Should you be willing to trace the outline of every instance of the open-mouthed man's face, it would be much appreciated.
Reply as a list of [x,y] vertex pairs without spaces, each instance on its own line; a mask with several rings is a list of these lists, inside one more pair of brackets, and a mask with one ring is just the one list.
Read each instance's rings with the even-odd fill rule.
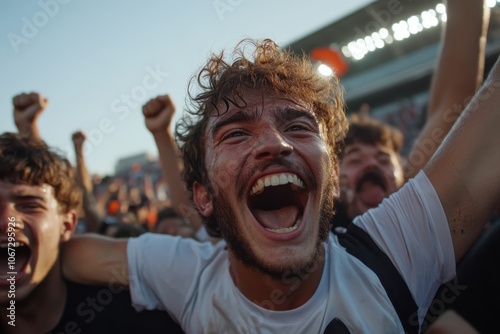
[[210,118],[206,132],[206,165],[211,185],[194,184],[194,196],[200,212],[206,216],[214,215],[221,227],[221,231],[232,255],[247,266],[278,278],[285,270],[304,270],[314,264],[328,232],[337,175],[332,165],[322,128],[311,108],[281,97],[256,91],[249,91],[244,96],[244,106],[230,105],[226,113]]
[[360,142],[356,142],[345,147],[343,156],[340,166],[340,177],[341,199],[346,208],[351,219],[363,213],[372,208],[376,207],[387,197],[398,189],[403,183],[403,173],[400,158],[395,152],[386,147],[379,145],[374,145]]
[[24,299],[50,275],[62,275],[55,268],[59,254],[61,242],[69,239],[74,230],[75,224],[74,213],[60,213],[58,203],[55,198],[53,188],[46,184],[39,186],[23,184],[14,184],[4,180],[0,180],[0,273],[0,303],[9,303],[9,292],[14,285],[16,302]]

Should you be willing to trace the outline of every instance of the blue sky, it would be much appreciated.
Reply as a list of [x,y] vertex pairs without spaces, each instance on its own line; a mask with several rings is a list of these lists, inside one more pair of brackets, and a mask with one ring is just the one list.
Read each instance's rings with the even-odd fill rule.
[[0,132],[15,131],[12,115],[12,97],[21,92],[38,91],[49,99],[49,104],[39,121],[40,133],[49,145],[59,147],[73,162],[73,154],[70,137],[75,130],[83,130],[90,136],[85,148],[89,171],[99,173],[112,173],[117,159],[145,151],[156,153],[154,142],[144,125],[140,108],[143,103],[156,95],[170,93],[177,106],[177,118],[184,108],[188,80],[204,63],[210,52],[232,47],[244,37],[271,38],[281,45],[288,44],[356,10],[373,1],[363,0],[338,1],[324,0],[278,0],[274,1],[254,0],[129,1],[104,1],[50,0],[28,1],[0,0]]

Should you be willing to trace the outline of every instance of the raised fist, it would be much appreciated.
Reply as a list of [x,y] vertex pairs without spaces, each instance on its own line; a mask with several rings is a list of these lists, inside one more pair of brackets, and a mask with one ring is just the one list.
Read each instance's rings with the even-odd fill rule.
[[48,102],[48,100],[38,93],[33,92],[28,94],[23,93],[15,96],[13,99],[14,113],[14,121],[18,129],[21,134],[26,134],[26,132],[31,132],[36,125],[37,119],[42,112],[45,108]]
[[81,131],[76,131],[78,132],[73,133],[72,138],[73,143],[75,148],[75,150],[77,153],[81,153],[83,145],[86,139],[86,138],[85,134]]
[[145,118],[145,123],[148,130],[153,134],[167,131],[171,124],[172,119],[175,112],[175,106],[172,101],[169,95],[161,95],[148,101],[142,108],[143,114]]

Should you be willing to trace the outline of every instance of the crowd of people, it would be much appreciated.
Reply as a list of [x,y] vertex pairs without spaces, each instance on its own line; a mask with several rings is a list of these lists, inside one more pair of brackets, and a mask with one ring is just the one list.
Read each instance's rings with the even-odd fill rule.
[[[500,63],[496,63],[485,81],[483,77],[489,10],[484,1],[447,0],[447,20],[429,96],[425,125],[407,156],[401,156],[404,134],[363,111],[346,117],[342,86],[337,77],[321,77],[308,59],[279,48],[272,40],[243,40],[228,59],[224,53],[212,56],[196,77],[191,107],[171,132],[176,106],[167,94],[150,99],[142,108],[145,124],[157,146],[162,177],[136,167],[127,175],[102,179],[89,172],[83,148],[86,138],[82,131],[71,134],[76,160],[74,164],[44,142],[36,123],[49,102],[40,92],[22,93],[13,98],[14,119],[18,132],[0,134],[0,217],[3,273],[0,279],[0,333],[282,333],[495,333],[495,296],[500,296],[496,283],[497,241],[500,231],[494,216],[500,202],[499,170],[500,152],[496,146],[499,101]],[[168,186],[168,196],[158,194],[162,181]]]

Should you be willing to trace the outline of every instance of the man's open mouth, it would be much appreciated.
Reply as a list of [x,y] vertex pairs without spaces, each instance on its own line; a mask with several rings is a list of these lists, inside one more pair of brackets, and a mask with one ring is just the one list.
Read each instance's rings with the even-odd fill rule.
[[386,180],[384,176],[380,171],[376,170],[370,170],[361,176],[356,185],[356,194],[360,201],[369,207],[375,207],[379,205],[386,196],[387,198],[388,185]]
[[28,264],[30,260],[32,251],[30,247],[26,243],[19,241],[14,242],[10,242],[2,241],[0,244],[0,282],[14,275],[18,276],[23,273]]
[[304,183],[299,176],[293,173],[277,173],[264,176],[260,178],[252,185],[248,200],[248,206],[258,223],[270,232],[281,234],[293,232],[300,224],[308,198],[308,194]]
[[378,186],[384,190],[385,191],[387,191],[387,184],[384,175],[380,172],[376,170],[371,170],[362,175],[360,179],[358,181],[356,185],[356,193],[362,192],[363,188],[363,187],[366,183],[370,183],[374,185]]

